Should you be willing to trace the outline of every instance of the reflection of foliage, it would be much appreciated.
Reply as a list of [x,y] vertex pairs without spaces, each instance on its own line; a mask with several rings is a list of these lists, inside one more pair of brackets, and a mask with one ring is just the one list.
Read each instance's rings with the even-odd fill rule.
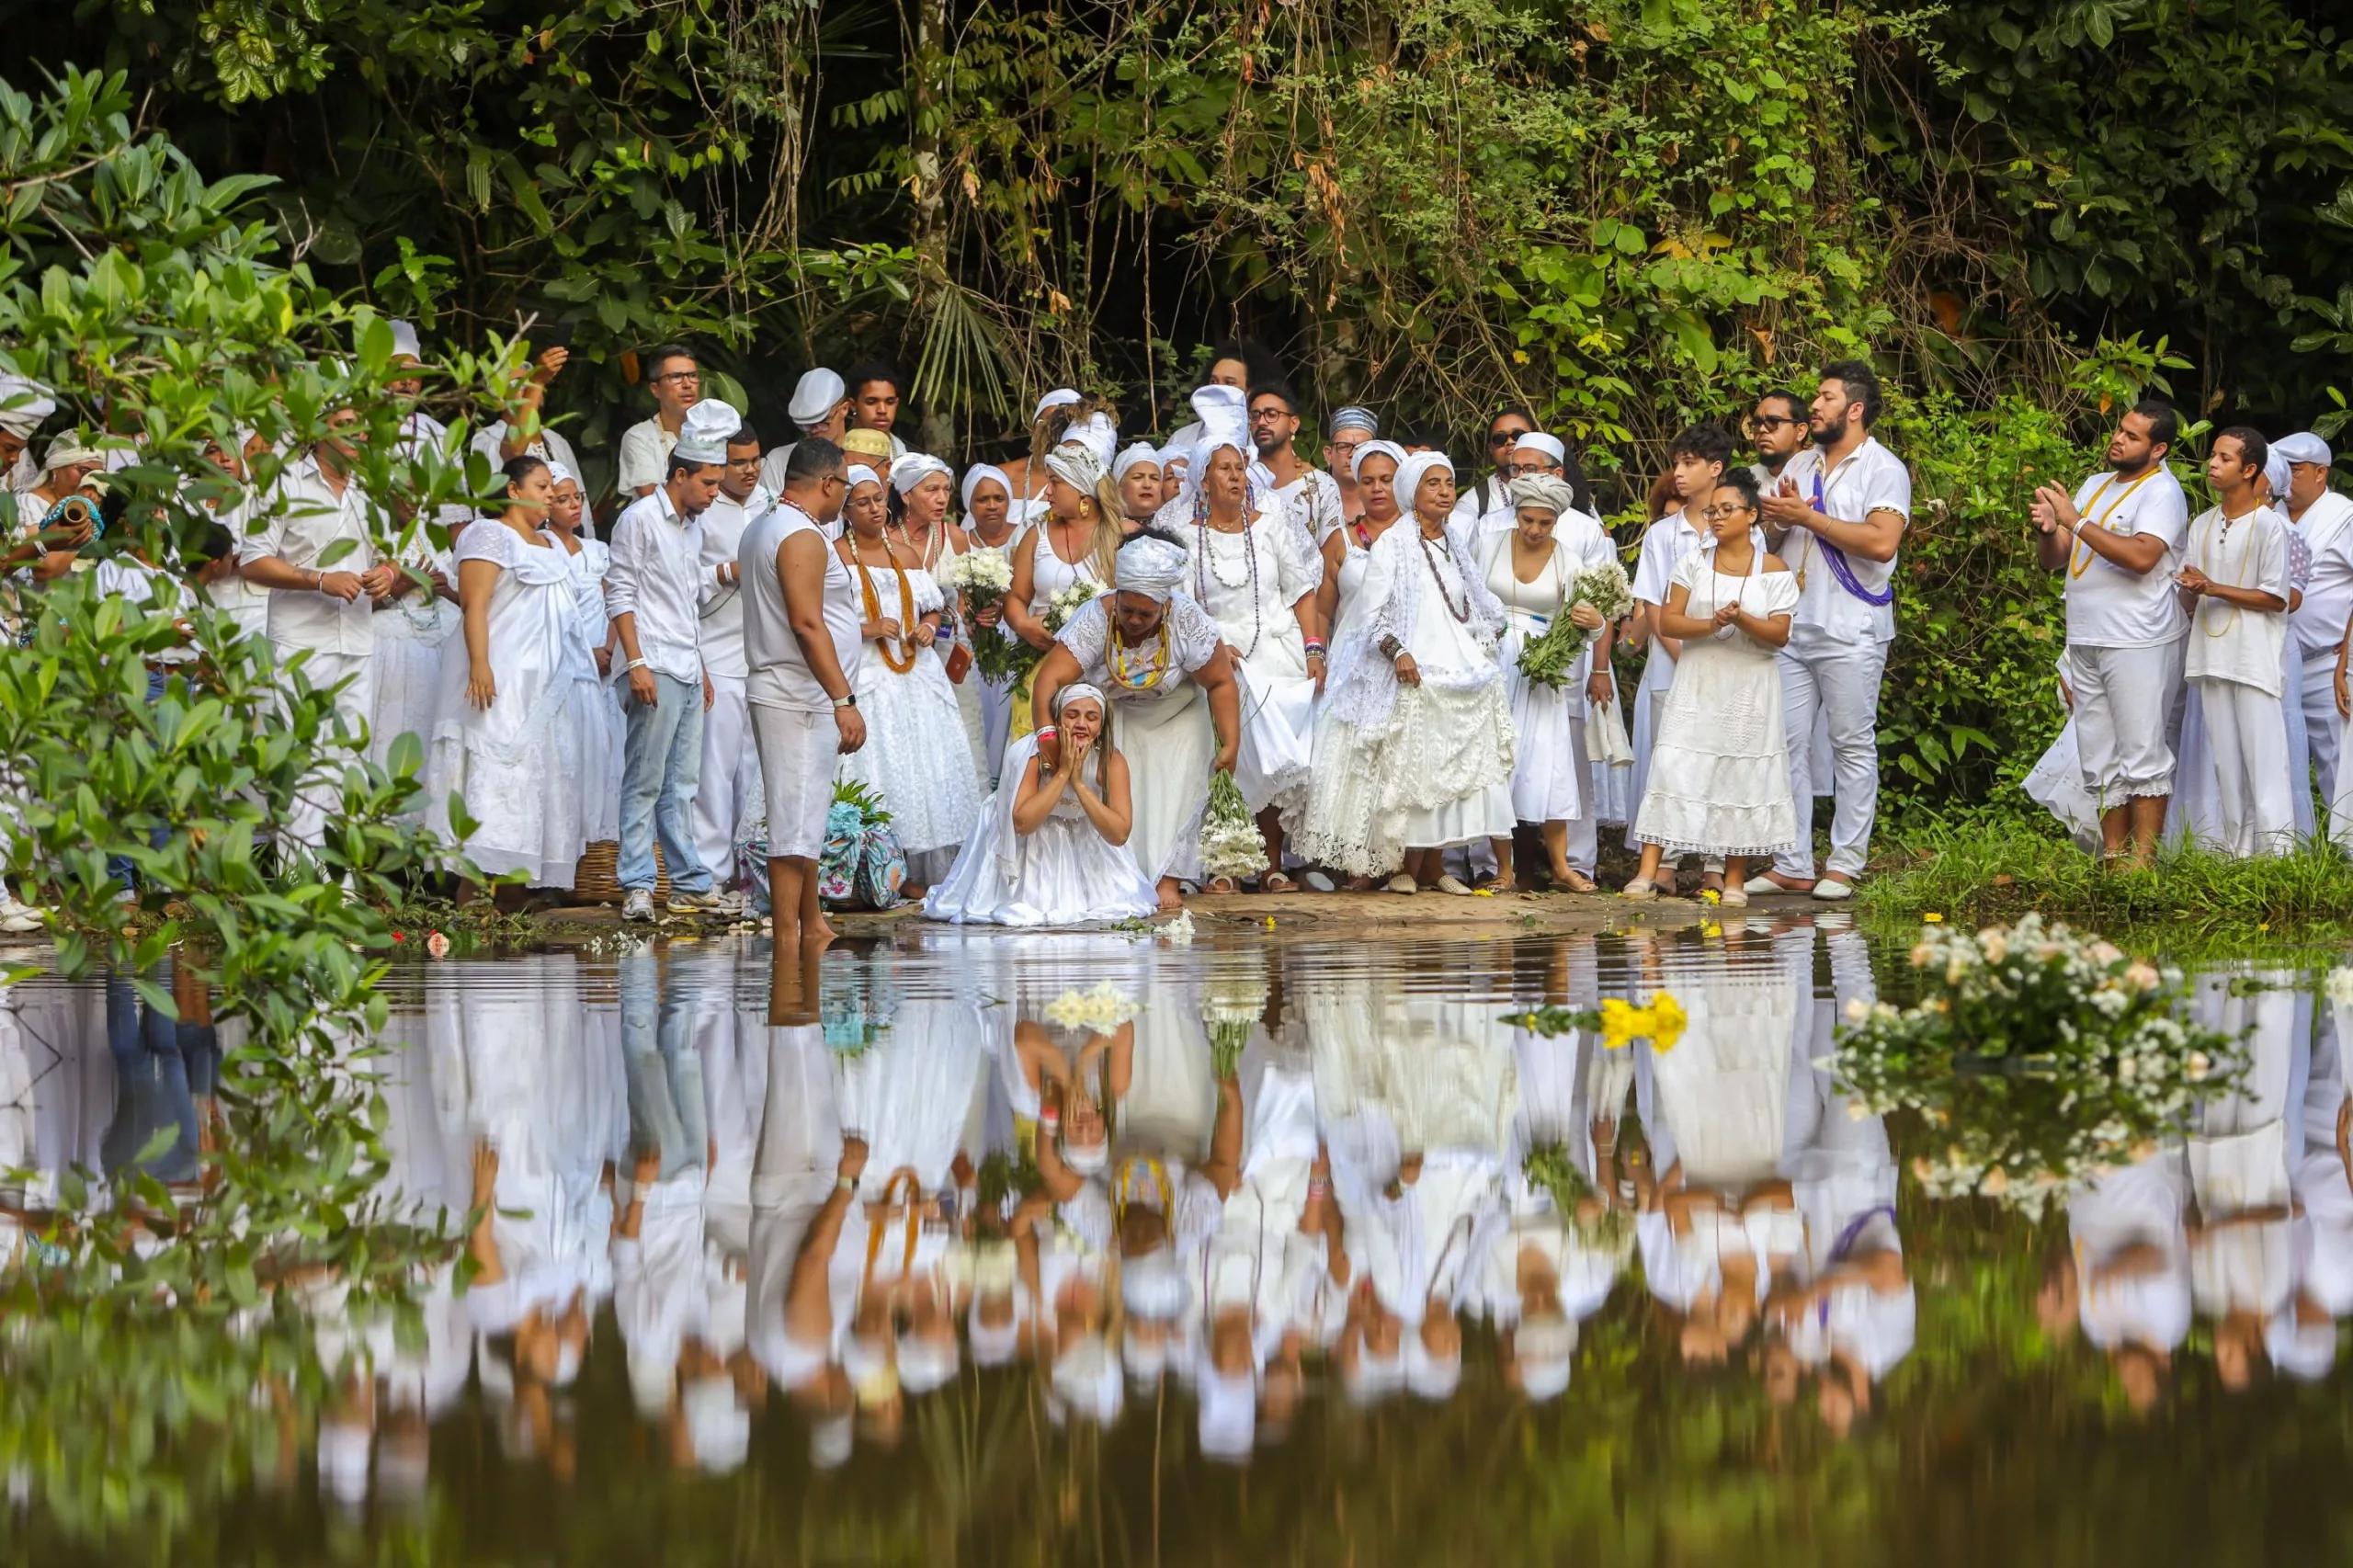
[[1017,1200],[1032,1196],[1042,1190],[1042,1176],[1032,1152],[1023,1150],[1012,1154],[1002,1152],[990,1153],[983,1161],[976,1175],[976,1199],[984,1211],[997,1211],[1008,1198]]
[[2181,973],[2129,958],[2111,945],[2029,915],[2014,928],[1990,927],[1976,934],[1927,926],[1910,956],[1923,998],[1910,1008],[1851,1002],[1837,1054],[1837,1072],[1869,1113],[1911,1108],[1925,1116],[1943,1150],[1915,1158],[1912,1173],[1932,1195],[1995,1197],[2035,1212],[2082,1176],[2121,1163],[2175,1124],[2201,1085],[2211,1088],[2235,1056],[2235,1042],[2214,1031],[2185,1024],[2176,1016],[2187,995]]
[[1548,1195],[1562,1223],[1571,1227],[1592,1246],[1617,1252],[1631,1244],[1633,1232],[1630,1214],[1615,1206],[1589,1215],[1584,1210],[1601,1197],[1563,1143],[1550,1142],[1533,1145],[1523,1157],[1522,1175],[1530,1187]]

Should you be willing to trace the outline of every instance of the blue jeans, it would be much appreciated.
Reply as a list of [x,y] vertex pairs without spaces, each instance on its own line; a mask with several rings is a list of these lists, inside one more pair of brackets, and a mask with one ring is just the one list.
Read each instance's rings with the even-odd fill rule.
[[622,686],[626,732],[620,824],[619,880],[624,889],[653,891],[656,881],[654,841],[657,833],[673,890],[692,892],[708,892],[713,880],[695,849],[692,807],[699,785],[703,707],[700,686],[653,671],[658,696],[654,705],[642,704]]
[[[125,892],[136,892],[136,868],[134,862],[127,856],[109,856],[108,861],[108,871]],[[151,706],[160,702],[165,690],[169,675],[161,668],[151,667],[147,673],[147,699]],[[151,824],[149,832],[150,847],[160,850],[170,841],[170,830],[162,824]]]
[[[163,1181],[192,1181],[199,1173],[199,1128],[194,1096],[211,1095],[219,1066],[215,1028],[169,1017],[141,998],[126,976],[112,973],[106,982],[106,1017],[109,1049],[116,1064],[116,1102],[112,1119],[101,1142],[101,1161],[110,1177],[136,1165]],[[151,1158],[141,1159],[168,1128],[177,1134]],[[151,978],[168,992],[172,971],[167,961]]]
[[659,959],[650,952],[631,954],[621,960],[620,978],[622,1034],[633,1153],[659,1152],[660,1179],[666,1180],[707,1164],[709,1134],[701,1056],[693,1030],[696,998],[676,984],[675,975],[666,985]]

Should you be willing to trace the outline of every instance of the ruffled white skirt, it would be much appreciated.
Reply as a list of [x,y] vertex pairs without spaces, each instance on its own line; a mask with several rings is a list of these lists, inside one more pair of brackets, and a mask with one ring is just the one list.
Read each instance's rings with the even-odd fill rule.
[[1057,811],[1028,836],[1016,834],[1010,816],[1014,799],[1035,750],[1035,736],[1024,736],[1008,746],[1003,784],[987,803],[948,876],[929,892],[923,905],[926,917],[955,923],[1031,926],[1073,926],[1150,915],[1158,907],[1155,882],[1142,874],[1127,846],[1109,845],[1081,812]]
[[856,683],[858,706],[869,728],[865,745],[839,760],[837,778],[874,790],[891,814],[891,828],[910,860],[910,877],[917,876],[913,858],[928,851],[955,848],[968,837],[982,809],[983,792],[954,685],[949,681],[938,656],[918,649],[913,667],[904,675],[892,671],[875,648],[860,663]]
[[1129,847],[1140,870],[1155,882],[1164,876],[1192,880],[1200,874],[1199,839],[1216,750],[1215,733],[1207,700],[1199,687],[1187,678],[1173,692],[1158,697],[1128,698],[1115,694],[1112,705],[1112,741],[1128,761],[1133,814]]
[[1658,707],[1657,726],[1634,837],[1671,852],[1753,857],[1790,849],[1797,842],[1796,817],[1790,796],[1779,671],[1774,658],[1729,642],[1688,641],[1672,686]]

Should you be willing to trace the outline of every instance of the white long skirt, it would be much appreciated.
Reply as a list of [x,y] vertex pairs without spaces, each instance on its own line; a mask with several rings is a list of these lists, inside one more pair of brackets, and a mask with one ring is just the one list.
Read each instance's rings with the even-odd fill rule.
[[1554,691],[1527,678],[1518,666],[1525,634],[1516,630],[1506,639],[1501,651],[1503,676],[1516,741],[1510,790],[1513,812],[1518,821],[1535,824],[1573,821],[1582,814],[1585,790],[1578,776],[1576,730],[1581,722],[1579,695],[1573,685]]
[[1397,839],[1408,849],[1443,848],[1510,835],[1514,826],[1511,793],[1515,737],[1501,680],[1469,690],[1443,688],[1426,684],[1400,690],[1381,763],[1387,814],[1398,820]]
[[1014,801],[1035,749],[1035,736],[1024,736],[1008,747],[1005,780],[987,803],[948,876],[929,891],[923,906],[926,918],[955,923],[1032,926],[1071,926],[1144,916],[1158,910],[1155,882],[1142,874],[1127,846],[1108,844],[1073,801],[1066,800],[1029,835],[1016,834],[1011,818]]
[[2083,785],[2075,722],[2071,715],[2059,735],[2020,783],[2024,793],[2044,806],[2065,827],[2074,842],[2088,853],[2097,853],[2103,843],[2097,803]]
[[1676,680],[1659,707],[1650,764],[1635,830],[1638,842],[1657,844],[1668,852],[1756,857],[1790,848],[1798,840],[1786,751],[1780,671],[1772,657],[1731,642],[1687,642]]
[[956,692],[938,658],[926,650],[917,650],[913,667],[904,675],[890,670],[878,649],[870,649],[860,664],[856,682],[858,705],[869,730],[865,745],[839,759],[836,778],[870,788],[881,796],[892,817],[891,827],[908,858],[910,879],[924,881],[915,858],[928,851],[953,850],[966,839],[978,817],[983,796]]
[[1325,710],[1314,722],[1313,747],[1315,760],[1303,826],[1295,835],[1293,847],[1309,860],[1356,877],[1384,877],[1396,871],[1404,847],[1392,830],[1384,837],[1378,804],[1379,782],[1373,766],[1377,747],[1360,726],[1340,720]]
[[1273,805],[1282,811],[1286,825],[1293,827],[1303,818],[1310,784],[1315,700],[1313,677],[1270,672],[1270,661],[1263,657],[1254,665],[1236,665],[1243,722],[1234,771],[1235,781],[1254,814]]
[[1216,737],[1206,695],[1188,678],[1163,696],[1131,697],[1114,692],[1112,741],[1128,760],[1134,822],[1129,844],[1141,872],[1156,882],[1162,876],[1193,880],[1200,875],[1199,840],[1216,751]]
[[[372,691],[368,756],[375,765],[389,769],[392,749],[399,734],[415,733],[421,748],[430,748],[439,708],[441,648],[458,629],[458,610],[447,605],[439,624],[419,631],[400,607],[376,616],[373,663],[375,676]],[[427,799],[421,793],[402,814],[404,820],[422,822],[427,813]]]
[[587,843],[618,840],[626,722],[613,687],[603,679],[575,680],[559,722],[571,732],[573,754],[576,758],[581,829]]
[[1672,687],[1677,662],[1653,640],[1631,709],[1630,739],[1633,757],[1631,768],[1624,771],[1625,794],[1621,805],[1627,828],[1625,842],[1627,848],[1638,850],[1643,846],[1633,826],[1647,790],[1659,706]]

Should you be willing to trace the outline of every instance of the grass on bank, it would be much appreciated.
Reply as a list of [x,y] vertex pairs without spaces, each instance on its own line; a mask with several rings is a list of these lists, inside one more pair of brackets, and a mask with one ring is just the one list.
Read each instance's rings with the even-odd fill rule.
[[2006,921],[2031,911],[2103,928],[2151,925],[2280,937],[2321,928],[2353,930],[2353,861],[2325,837],[2303,841],[2290,854],[2241,861],[2191,847],[2165,851],[2152,869],[2107,869],[2044,823],[1995,818],[1939,824],[1904,835],[1859,889],[1859,904],[1871,915],[1911,918],[1933,912],[1957,921]]

